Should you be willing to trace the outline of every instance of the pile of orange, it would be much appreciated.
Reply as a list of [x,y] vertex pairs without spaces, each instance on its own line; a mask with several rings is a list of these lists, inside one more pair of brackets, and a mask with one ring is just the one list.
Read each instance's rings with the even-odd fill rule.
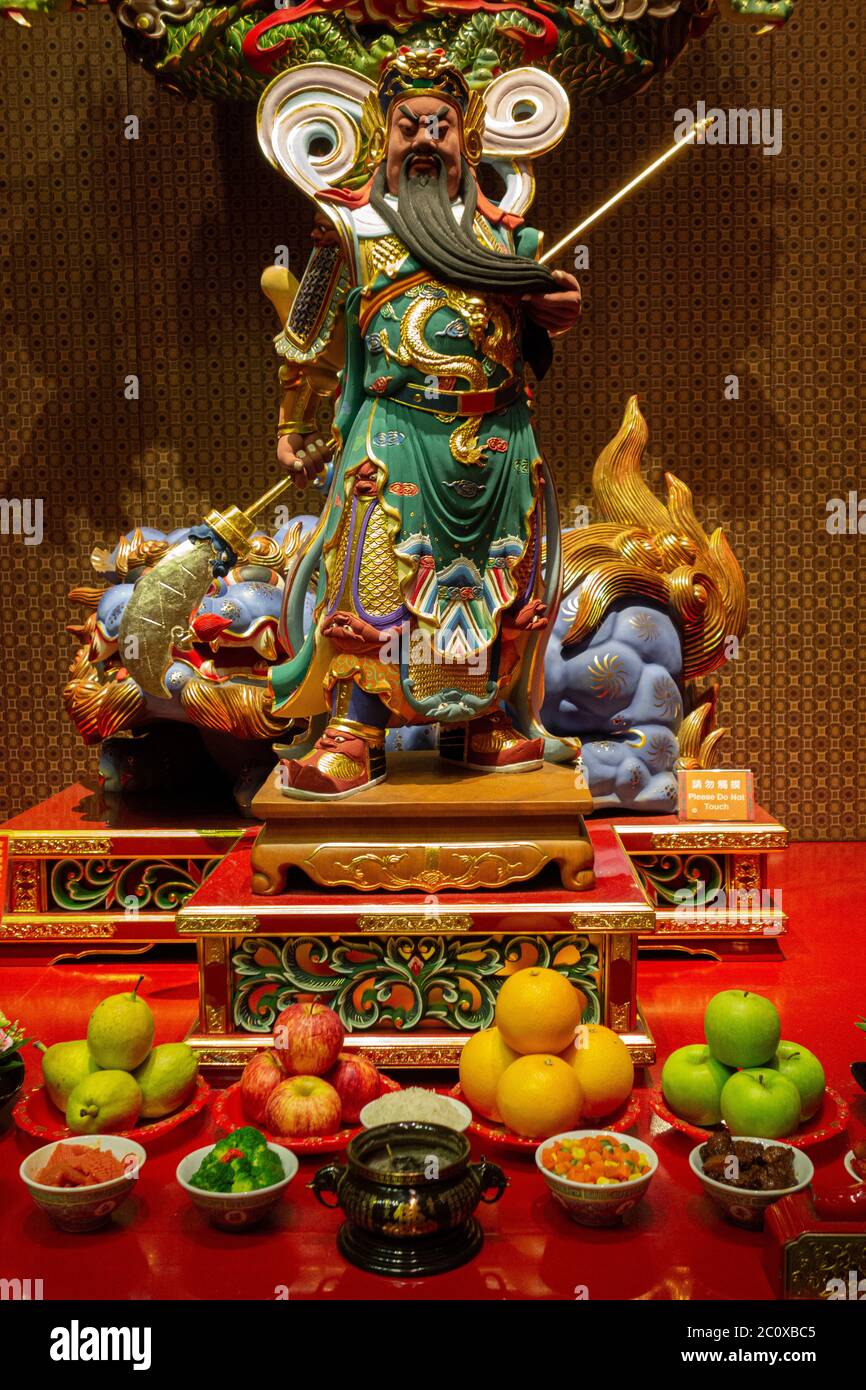
[[460,1062],[460,1081],[466,1101],[483,1117],[503,1124],[520,1136],[539,1139],[577,1127],[579,1119],[598,1119],[610,1114],[624,1102],[632,1089],[634,1073],[630,1053],[620,1037],[604,1025],[580,1023],[587,999],[559,970],[531,966],[513,973],[502,985],[496,1004],[495,1026],[474,1035],[464,1046]]

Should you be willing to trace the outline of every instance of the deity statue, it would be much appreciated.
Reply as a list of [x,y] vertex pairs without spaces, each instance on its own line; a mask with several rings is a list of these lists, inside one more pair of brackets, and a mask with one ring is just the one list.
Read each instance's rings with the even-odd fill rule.
[[[282,389],[278,460],[300,482],[312,475],[328,498],[323,514],[257,524],[182,527],[167,532],[142,523],[91,557],[103,586],[77,585],[70,596],[91,612],[69,629],[80,642],[64,693],[67,710],[87,743],[101,743],[100,774],[106,787],[127,794],[168,784],[179,766],[216,764],[243,810],[281,755],[281,790],[291,797],[332,799],[354,793],[385,775],[384,749],[438,748],[441,757],[484,772],[534,768],[542,760],[573,765],[597,808],[662,813],[676,809],[678,769],[708,765],[724,732],[715,723],[715,686],[700,686],[735,654],[746,623],[744,578],[720,527],[706,535],[683,482],[668,473],[665,504],[642,479],[647,427],[635,398],[592,473],[593,520],[561,536],[554,492],[533,433],[525,367],[543,376],[555,337],[576,322],[580,293],[573,278],[551,275],[537,259],[541,237],[523,223],[534,192],[532,159],[551,150],[568,129],[569,99],[553,75],[528,66],[497,75],[478,93],[440,51],[400,51],[378,80],[319,61],[279,75],[261,98],[258,128],[264,154],[314,202],[311,257],[300,285],[284,266],[267,267],[261,284],[279,315]],[[337,459],[324,476],[316,442],[331,431]],[[498,176],[496,203],[481,190],[478,174]]]
[[[323,226],[277,345],[285,359],[277,457],[303,483],[318,470],[316,411],[323,398],[338,396],[332,428],[338,451],[328,502],[286,591],[282,644],[295,655],[270,670],[274,715],[311,721],[307,742],[283,763],[283,794],[302,799],[343,798],[384,780],[386,727],[439,723],[439,756],[478,772],[516,772],[541,767],[545,744],[533,704],[531,671],[543,653],[544,637],[560,588],[556,547],[542,564],[542,537],[556,528],[555,505],[532,424],[526,368],[541,379],[552,361],[551,339],[568,331],[580,316],[580,291],[575,277],[539,264],[541,234],[484,196],[475,172],[483,149],[484,104],[442,50],[401,50],[386,65],[361,114],[371,175],[360,189],[325,188],[316,195],[320,210],[341,215]],[[314,620],[298,643],[308,582],[318,570]]]

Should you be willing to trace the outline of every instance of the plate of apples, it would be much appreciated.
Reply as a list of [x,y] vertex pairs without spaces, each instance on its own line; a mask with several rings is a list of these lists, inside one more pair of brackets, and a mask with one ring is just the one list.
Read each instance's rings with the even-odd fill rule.
[[360,1129],[360,1113],[366,1104],[389,1091],[400,1090],[399,1083],[381,1073],[366,1057],[354,1051],[344,1051],[345,1031],[336,1012],[321,1003],[296,1003],[283,1010],[275,1022],[272,1045],[252,1055],[239,1081],[218,1094],[212,1113],[219,1133],[228,1134],[243,1124],[257,1125],[268,1142],[288,1148],[297,1155],[341,1152]]
[[826,1084],[824,1069],[817,1056],[801,1043],[781,1038],[782,1021],[774,1002],[750,990],[728,989],[711,997],[704,1012],[704,1040],[677,1048],[665,1060],[660,1083],[651,1091],[650,1106],[658,1121],[701,1142],[723,1122],[734,1135],[785,1141],[789,1146],[804,1150],[845,1133],[850,1115],[848,1104],[836,1090]]

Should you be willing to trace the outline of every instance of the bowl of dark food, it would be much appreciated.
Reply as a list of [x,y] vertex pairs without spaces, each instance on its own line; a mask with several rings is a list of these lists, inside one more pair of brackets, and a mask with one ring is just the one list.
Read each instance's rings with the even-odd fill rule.
[[689,1155],[689,1164],[707,1194],[737,1225],[760,1230],[766,1209],[780,1199],[806,1188],[814,1176],[814,1166],[806,1154],[790,1145],[763,1138],[731,1135],[726,1128],[715,1133],[703,1144],[696,1146]]
[[844,1164],[847,1172],[854,1182],[866,1183],[866,1140],[859,1140],[854,1145],[852,1149],[845,1155]]

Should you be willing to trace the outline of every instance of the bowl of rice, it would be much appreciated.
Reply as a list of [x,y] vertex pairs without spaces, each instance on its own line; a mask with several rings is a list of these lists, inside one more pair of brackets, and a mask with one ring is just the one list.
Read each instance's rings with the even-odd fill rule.
[[131,1192],[147,1156],[143,1147],[130,1139],[116,1135],[82,1135],[68,1141],[53,1142],[34,1151],[20,1165],[19,1174],[35,1203],[60,1229],[71,1232],[92,1231],[106,1224],[114,1211]]
[[383,1095],[366,1105],[360,1112],[360,1121],[363,1127],[368,1129],[384,1124],[411,1122],[439,1125],[461,1133],[467,1129],[472,1120],[472,1114],[468,1106],[455,1098],[421,1087],[409,1087],[404,1089]]

